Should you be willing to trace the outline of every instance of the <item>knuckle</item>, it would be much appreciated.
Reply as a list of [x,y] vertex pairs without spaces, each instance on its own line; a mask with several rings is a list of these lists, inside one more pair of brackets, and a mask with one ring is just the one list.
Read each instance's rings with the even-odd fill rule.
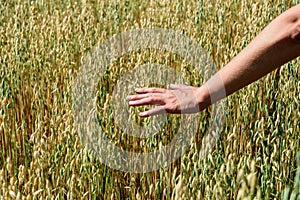
[[152,88],[152,92],[155,93],[159,92],[159,89],[157,88]]
[[156,99],[151,95],[144,100],[150,103],[154,101]]
[[161,93],[165,91],[163,88],[154,88],[151,90],[155,93]]

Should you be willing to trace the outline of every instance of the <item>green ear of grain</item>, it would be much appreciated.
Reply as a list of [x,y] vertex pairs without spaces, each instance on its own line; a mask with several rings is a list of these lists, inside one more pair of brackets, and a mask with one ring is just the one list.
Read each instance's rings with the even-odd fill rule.
[[[0,195],[1,199],[207,199],[299,199],[300,191],[300,156],[299,127],[300,77],[299,58],[289,63],[282,68],[229,97],[225,127],[214,149],[209,156],[201,157],[202,138],[207,134],[211,109],[204,110],[200,115],[200,126],[190,150],[182,157],[170,165],[157,171],[143,174],[127,173],[111,169],[100,162],[80,139],[73,116],[72,103],[73,81],[83,64],[83,57],[99,44],[117,33],[138,28],[159,27],[183,32],[208,51],[219,69],[244,48],[273,18],[300,1],[273,1],[269,0],[258,2],[248,0],[234,1],[230,0],[190,1],[175,0],[165,1],[120,0],[90,1],[14,1],[0,2]],[[116,60],[99,79],[99,87],[96,112],[101,126],[110,140],[123,148],[141,152],[149,151],[169,143],[178,128],[178,118],[169,116],[163,130],[157,130],[158,134],[153,137],[142,140],[126,135],[114,120],[113,111],[110,100],[117,81],[127,72],[147,63],[157,63],[169,66],[185,74],[189,85],[200,86],[204,80],[197,72],[197,68],[186,63],[184,59],[174,53],[150,49],[146,49],[129,53]],[[132,119],[141,124],[149,124],[151,120],[141,120],[137,115],[138,109],[130,109]]]

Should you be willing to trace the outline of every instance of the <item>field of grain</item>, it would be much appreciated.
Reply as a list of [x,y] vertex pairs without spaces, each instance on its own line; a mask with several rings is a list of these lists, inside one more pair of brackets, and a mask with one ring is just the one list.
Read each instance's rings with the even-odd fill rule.
[[[19,0],[6,1],[2,0],[0,4],[0,175],[0,199],[295,199],[300,200],[300,74],[299,59],[294,60],[281,68],[227,98],[225,126],[213,151],[207,157],[199,154],[202,138],[207,132],[207,121],[210,115],[210,109],[201,112],[199,118],[201,126],[191,148],[177,161],[164,168],[149,173],[128,173],[109,168],[100,162],[90,151],[79,137],[72,109],[72,97],[73,81],[83,64],[83,59],[95,46],[113,35],[129,30],[154,27],[169,29],[183,32],[206,50],[213,59],[218,68],[222,67],[253,39],[270,21],[293,5],[299,4],[299,0],[283,1],[224,0],[196,1],[170,0],[158,1],[126,0],[84,1],[70,0],[66,1],[50,0],[35,1]],[[167,144],[174,133],[178,116],[167,116],[168,122],[163,130],[154,139],[144,140],[122,135],[122,130],[118,128],[110,117],[112,112],[109,102],[115,85],[122,73],[132,70],[140,64],[149,62],[171,65],[186,74],[188,84],[199,86],[203,83],[201,78],[191,72],[194,66],[187,66],[180,56],[152,49],[145,49],[124,55],[114,62],[99,79],[97,115],[100,124],[109,138],[122,148],[143,151],[144,144],[157,148],[162,144]],[[146,108],[134,108],[131,112],[137,123],[148,123],[150,119],[140,119],[135,113]]]

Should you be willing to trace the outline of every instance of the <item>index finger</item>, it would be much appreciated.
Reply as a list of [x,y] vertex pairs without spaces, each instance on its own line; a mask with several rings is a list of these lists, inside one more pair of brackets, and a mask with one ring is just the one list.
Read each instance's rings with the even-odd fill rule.
[[166,89],[160,88],[137,88],[136,90],[135,88],[135,92],[140,94],[147,93],[163,93],[167,90]]

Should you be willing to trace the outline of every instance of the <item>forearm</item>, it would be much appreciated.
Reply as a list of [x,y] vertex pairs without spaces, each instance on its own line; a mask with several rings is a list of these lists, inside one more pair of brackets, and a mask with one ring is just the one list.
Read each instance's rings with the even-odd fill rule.
[[[222,93],[225,87],[226,95],[227,96],[251,83],[255,81],[277,68],[300,55],[300,5],[297,5],[284,13],[271,22],[257,37],[230,62],[215,75],[216,80],[221,82],[218,84],[210,84],[214,81],[209,81],[203,86],[207,89],[201,88],[202,96],[203,94],[202,101],[208,102],[207,97],[215,96],[222,98],[222,95],[217,95],[217,93]],[[210,93],[210,95],[205,95],[205,91]]]
[[227,96],[253,82],[287,62],[299,56],[300,54],[300,4],[292,8],[278,17],[271,23],[244,49],[230,62],[205,83],[202,87],[198,88],[189,86],[176,85],[171,87],[170,90],[159,88],[141,88],[136,90],[137,94],[128,96],[127,100],[131,106],[156,105],[156,107],[139,114],[144,117],[160,114],[165,112],[172,113],[192,113],[200,111],[219,100]]

